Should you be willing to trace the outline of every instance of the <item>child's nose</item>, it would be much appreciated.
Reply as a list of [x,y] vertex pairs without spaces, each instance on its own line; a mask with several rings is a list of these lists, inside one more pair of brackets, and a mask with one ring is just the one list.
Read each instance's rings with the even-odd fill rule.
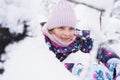
[[66,36],[70,35],[70,31],[66,30],[64,33],[64,35],[68,35]]

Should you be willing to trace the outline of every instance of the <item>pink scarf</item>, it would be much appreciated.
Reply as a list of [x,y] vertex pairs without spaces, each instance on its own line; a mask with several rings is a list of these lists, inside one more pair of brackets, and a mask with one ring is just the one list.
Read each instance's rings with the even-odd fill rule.
[[42,30],[43,34],[49,37],[52,41],[56,43],[62,47],[66,47],[70,44],[75,40],[76,36],[74,36],[74,37],[70,42],[66,44],[61,41],[54,35],[49,33],[47,27],[45,26],[43,26]]

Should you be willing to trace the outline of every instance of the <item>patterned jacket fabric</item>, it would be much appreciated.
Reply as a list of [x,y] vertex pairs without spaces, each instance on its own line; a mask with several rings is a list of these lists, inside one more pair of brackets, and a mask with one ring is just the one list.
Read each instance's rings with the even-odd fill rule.
[[[99,64],[94,64],[90,65],[90,72],[92,72],[86,75],[89,77],[88,80],[119,80],[116,78],[120,77],[120,63],[119,61],[115,63],[115,62],[112,63],[108,61],[113,58],[119,59],[119,56],[114,52],[110,50],[105,47],[103,47],[99,46],[99,48],[97,52],[96,51],[97,57],[97,58],[100,62],[104,64],[105,65]],[[88,53],[92,50],[93,44],[93,40],[94,39],[90,38],[90,31],[88,30],[78,30],[77,28],[76,40],[68,46],[66,47],[62,47],[58,45],[53,41],[52,41],[46,36],[45,35],[45,40],[49,47],[50,51],[51,51],[55,54],[57,59],[61,61],[60,62],[64,61],[70,54],[76,54],[76,52],[80,51],[84,53]],[[78,76],[80,76],[82,71],[83,71],[84,67],[84,64],[78,63],[64,63],[65,68],[70,71],[73,75]]]
[[67,59],[67,57],[69,54],[77,52],[79,50],[80,50],[85,53],[89,53],[93,46],[93,41],[89,36],[90,31],[86,30],[81,30],[83,31],[79,30],[76,30],[78,31],[77,34],[76,40],[70,44],[70,45],[66,47],[62,47],[57,44],[53,41],[52,41],[46,36],[45,35],[45,40],[48,45],[49,45],[49,49],[55,53],[57,59],[58,59],[62,62],[66,57]]
[[97,59],[105,65],[109,70],[112,74],[112,78],[115,80],[116,80],[117,77],[120,76],[120,57],[111,49],[110,49],[108,45],[104,44],[100,45],[100,46],[98,50]]

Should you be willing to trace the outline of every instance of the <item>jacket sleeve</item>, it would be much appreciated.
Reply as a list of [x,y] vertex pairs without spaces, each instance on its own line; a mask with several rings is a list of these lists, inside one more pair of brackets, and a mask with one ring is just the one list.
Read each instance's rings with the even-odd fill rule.
[[83,31],[79,31],[80,37],[81,37],[80,46],[80,50],[85,53],[89,53],[92,49],[93,45],[93,40],[94,39],[90,38],[90,31],[88,30],[81,30]]
[[93,45],[93,40],[89,37],[90,38],[85,38],[87,39],[82,40],[82,44],[80,48],[81,51],[85,53],[89,53],[92,49]]

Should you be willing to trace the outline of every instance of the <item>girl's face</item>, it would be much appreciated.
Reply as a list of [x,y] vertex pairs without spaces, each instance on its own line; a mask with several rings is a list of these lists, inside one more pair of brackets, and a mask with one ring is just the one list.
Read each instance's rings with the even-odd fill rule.
[[61,41],[64,43],[68,43],[72,40],[73,40],[75,33],[75,29],[71,27],[66,26],[62,26],[60,27],[55,28],[50,32],[53,34]]

